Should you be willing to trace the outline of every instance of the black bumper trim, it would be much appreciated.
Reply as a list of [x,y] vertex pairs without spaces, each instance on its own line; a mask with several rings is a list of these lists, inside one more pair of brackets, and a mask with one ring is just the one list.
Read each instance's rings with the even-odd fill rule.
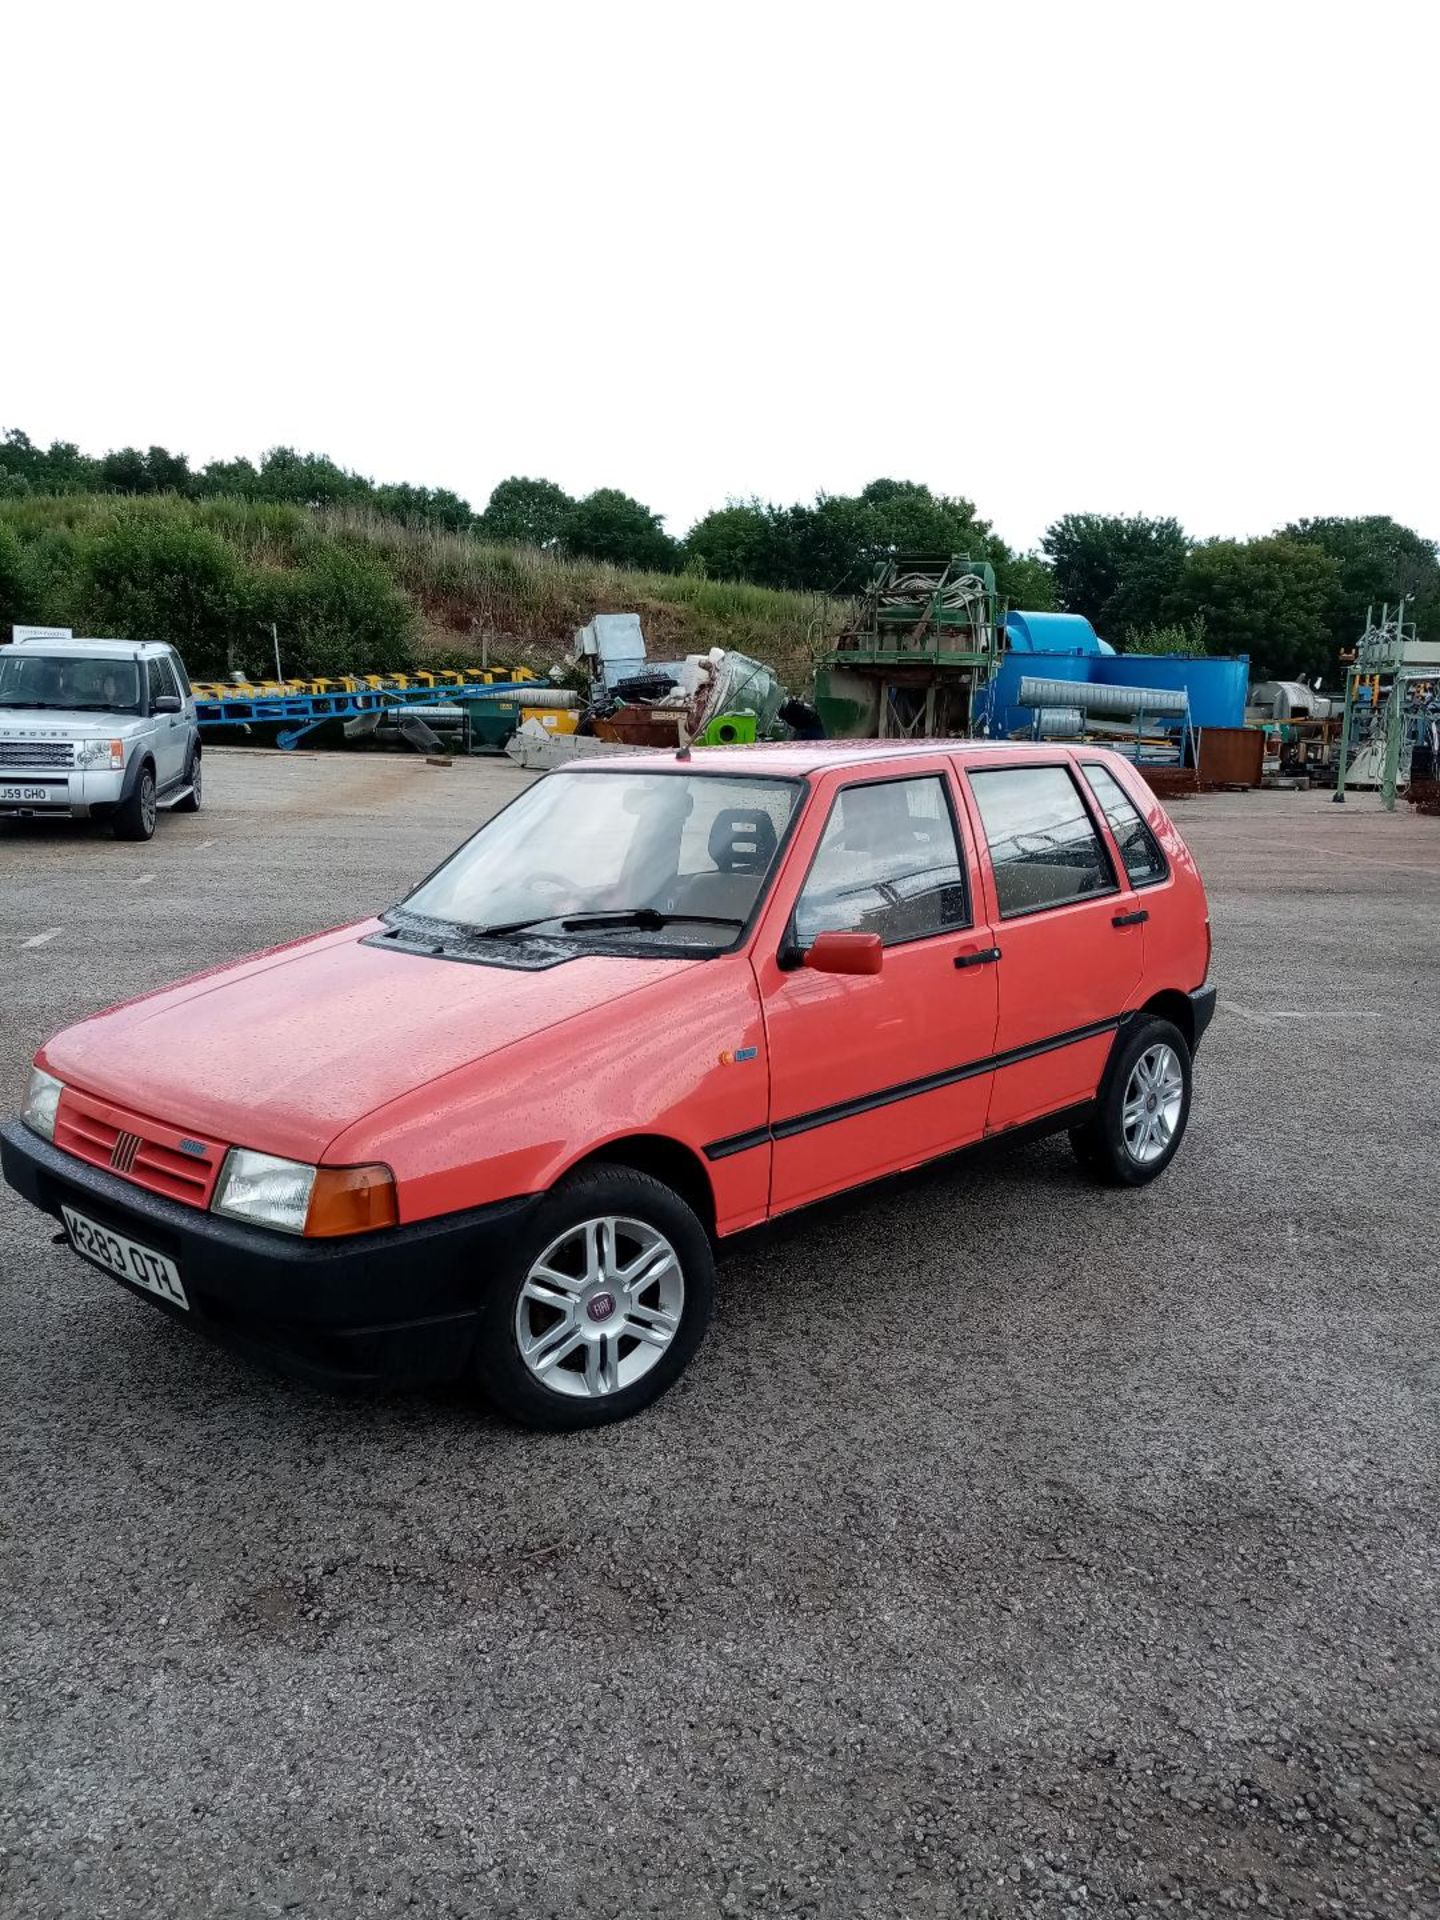
[[1217,988],[1212,984],[1207,984],[1189,992],[1192,1009],[1192,1030],[1191,1051],[1193,1055],[1213,1017],[1217,1002]]
[[188,1312],[131,1286],[147,1303],[211,1337],[293,1373],[326,1384],[417,1384],[457,1378],[467,1369],[477,1316],[491,1277],[501,1269],[541,1196],[522,1196],[376,1233],[316,1242],[248,1226],[156,1196],[68,1155],[15,1122],[0,1128],[0,1165],[9,1184],[25,1199],[58,1220],[62,1202],[176,1261],[191,1307]]

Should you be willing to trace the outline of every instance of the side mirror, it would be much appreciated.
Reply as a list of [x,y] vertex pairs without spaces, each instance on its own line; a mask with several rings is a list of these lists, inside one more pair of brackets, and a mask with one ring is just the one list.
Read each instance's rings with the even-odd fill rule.
[[156,697],[152,706],[153,712],[157,714],[179,714],[183,709],[183,703],[179,696],[172,694],[163,694]]
[[803,965],[812,970],[828,973],[851,975],[875,975],[881,971],[883,960],[883,945],[879,935],[872,932],[850,932],[832,931],[818,933],[803,957]]

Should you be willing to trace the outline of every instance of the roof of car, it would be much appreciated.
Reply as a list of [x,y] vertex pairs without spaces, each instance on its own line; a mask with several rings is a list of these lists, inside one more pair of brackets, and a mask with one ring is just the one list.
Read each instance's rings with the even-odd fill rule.
[[711,774],[772,774],[785,777],[806,776],[836,768],[953,753],[1020,758],[1033,761],[1037,752],[1063,751],[1065,743],[998,741],[955,738],[905,741],[842,739],[699,748],[692,759],[680,761],[673,750],[584,758],[567,763],[564,770],[593,771],[616,769],[673,771],[678,764],[689,771]]
[[73,638],[36,639],[13,643],[19,649],[38,652],[63,651],[81,651],[93,657],[111,657],[129,659],[156,654],[168,654],[173,651],[168,643],[153,641],[138,641],[108,638]]

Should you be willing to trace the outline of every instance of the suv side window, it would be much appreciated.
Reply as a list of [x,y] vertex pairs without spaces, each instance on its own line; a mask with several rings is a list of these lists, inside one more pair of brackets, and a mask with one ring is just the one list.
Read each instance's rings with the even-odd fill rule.
[[183,664],[178,654],[172,651],[166,656],[168,664],[175,678],[182,699],[189,699],[194,692]]
[[1148,826],[1112,774],[1103,765],[1083,764],[1082,771],[1112,830],[1130,881],[1137,887],[1165,878],[1168,869],[1164,854]]
[[981,816],[992,861],[1001,917],[1010,917],[1055,907],[1116,890],[1113,872],[1089,812],[1066,766],[1056,764],[1024,768],[966,769]]
[[962,852],[943,779],[939,775],[856,784],[838,793],[794,913],[795,940],[805,949],[821,931],[876,931],[887,946],[965,927],[970,923]]
[[178,695],[178,689],[168,663],[162,656],[150,656],[146,662],[150,711],[154,714],[157,699],[163,695]]

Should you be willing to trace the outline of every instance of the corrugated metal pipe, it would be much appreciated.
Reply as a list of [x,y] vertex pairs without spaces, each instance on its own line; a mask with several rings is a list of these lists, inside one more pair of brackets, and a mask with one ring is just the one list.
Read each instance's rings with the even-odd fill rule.
[[1188,694],[1184,689],[1146,688],[1021,676],[1018,697],[1019,705],[1033,708],[1072,707],[1079,703],[1087,713],[1134,717],[1139,714],[1180,716],[1188,713]]

